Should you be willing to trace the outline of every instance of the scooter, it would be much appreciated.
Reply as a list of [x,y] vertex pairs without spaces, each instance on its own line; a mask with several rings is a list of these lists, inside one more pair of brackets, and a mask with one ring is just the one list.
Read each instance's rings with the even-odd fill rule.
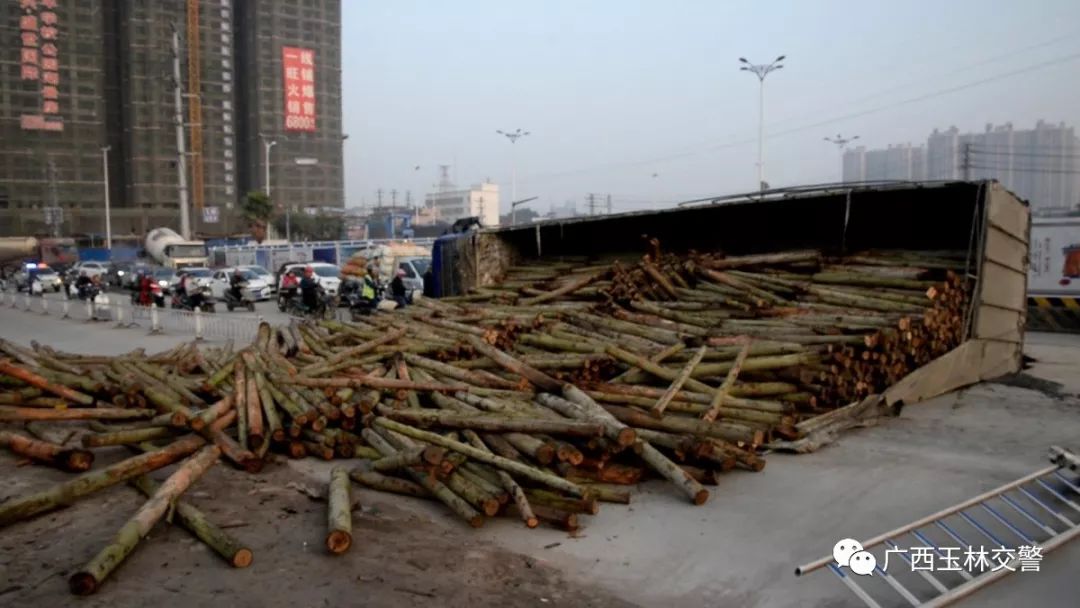
[[380,290],[377,290],[375,298],[367,298],[362,296],[362,285],[359,281],[351,280],[342,284],[340,295],[343,302],[347,305],[354,320],[362,316],[369,316],[378,308],[378,304],[381,298]]
[[172,293],[171,308],[178,309],[193,311],[197,308],[204,312],[211,313],[215,313],[215,303],[209,286],[202,286],[200,287],[195,287],[195,293],[191,294],[181,294],[178,288],[174,288]]
[[306,306],[303,302],[302,290],[297,289],[293,295],[285,302],[286,312],[293,316],[329,319],[333,317],[335,309],[333,298],[327,294],[320,284],[316,288],[316,304],[313,309]]
[[145,293],[139,290],[132,291],[131,301],[132,305],[149,306],[153,304],[160,308],[165,307],[165,296],[161,287],[158,283],[154,282],[149,286],[149,291]]
[[235,295],[232,287],[226,289],[224,293],[224,300],[228,311],[231,312],[236,308],[245,308],[250,312],[255,312],[255,303],[246,290],[246,282],[239,284],[239,290],[241,294],[240,299]]

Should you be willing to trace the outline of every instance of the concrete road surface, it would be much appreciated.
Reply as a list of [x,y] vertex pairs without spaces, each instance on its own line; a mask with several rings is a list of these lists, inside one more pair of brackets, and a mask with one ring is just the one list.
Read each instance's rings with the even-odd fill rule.
[[[572,536],[548,529],[527,530],[512,519],[493,521],[480,530],[469,530],[443,509],[421,501],[356,490],[362,504],[390,504],[437,526],[462,542],[486,541],[555,568],[577,585],[592,585],[625,601],[644,606],[861,606],[861,602],[826,569],[795,578],[794,567],[830,553],[835,542],[843,538],[865,539],[942,509],[1044,466],[1047,447],[1056,443],[1080,452],[1080,336],[1031,334],[1025,350],[1037,360],[1029,371],[1030,376],[1060,382],[1063,386],[1026,388],[1012,384],[986,383],[905,408],[901,415],[873,427],[846,432],[838,442],[806,455],[769,454],[767,468],[760,473],[736,471],[724,477],[705,506],[693,507],[667,483],[642,483],[630,506],[605,505],[598,516],[588,518],[581,532]],[[144,330],[118,330],[99,324],[73,323],[0,308],[0,336],[25,344],[34,339],[64,350],[88,353],[120,353],[141,345],[151,351],[169,348],[186,337],[148,336]],[[1015,573],[959,604],[965,606],[1080,606],[1075,576],[1080,569],[1080,539],[1044,557],[1039,572]],[[309,459],[289,464],[317,485],[327,480],[329,465]],[[920,544],[909,536],[907,546]]]

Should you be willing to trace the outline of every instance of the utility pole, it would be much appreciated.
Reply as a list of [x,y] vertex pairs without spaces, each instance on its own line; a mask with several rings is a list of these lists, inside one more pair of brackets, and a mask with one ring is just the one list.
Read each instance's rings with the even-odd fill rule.
[[613,209],[612,206],[612,197],[609,193],[606,198],[606,212],[608,215],[612,214]]
[[588,214],[591,216],[595,215],[595,205],[596,207],[595,194],[591,193],[587,195],[588,208],[589,210]]
[[381,188],[376,191],[377,199],[377,207],[375,208],[380,208],[382,207],[383,197],[383,191]]
[[179,199],[181,230],[181,236],[186,240],[191,238],[191,228],[188,204],[189,192],[187,180],[187,166],[183,114],[183,105],[181,81],[181,71],[179,34],[173,24],[172,48],[173,54],[174,100],[175,122],[177,153],[178,189]]
[[112,243],[112,238],[110,204],[110,191],[109,172],[108,157],[111,146],[103,146],[101,149],[103,156],[104,198],[105,216],[106,248],[111,249]]
[[56,179],[56,168],[54,159],[49,158],[48,163],[49,182],[51,213],[51,225],[53,236],[58,238],[61,234],[62,212],[59,207],[58,198],[58,193]]
[[405,206],[411,208],[412,206],[412,200],[411,191],[407,190],[406,189],[405,196]]
[[396,202],[397,196],[397,191],[396,189],[392,189],[390,193],[391,195],[391,209],[396,208],[397,204]]
[[962,163],[962,172],[964,181],[970,181],[971,177],[971,153],[972,145],[969,141],[968,143],[963,144]]
[[744,64],[739,70],[754,73],[759,78],[759,113],[758,136],[758,159],[757,168],[759,187],[762,192],[767,187],[764,176],[763,126],[764,122],[764,80],[769,73],[784,67],[780,62],[785,59],[786,55],[781,55],[769,64],[752,64],[745,57],[740,57],[739,61]]

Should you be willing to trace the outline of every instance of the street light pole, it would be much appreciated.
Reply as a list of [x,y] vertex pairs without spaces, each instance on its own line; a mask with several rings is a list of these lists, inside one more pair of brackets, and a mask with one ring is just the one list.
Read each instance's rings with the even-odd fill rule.
[[512,165],[512,184],[511,201],[512,212],[511,225],[516,225],[516,207],[514,203],[516,199],[516,147],[515,145],[517,140],[530,134],[530,133],[519,128],[515,131],[511,132],[505,132],[497,129],[496,133],[504,136],[509,140],[512,145],[511,159]]
[[103,146],[101,149],[103,157],[104,193],[105,218],[106,248],[111,249],[112,244],[111,237],[110,191],[109,173],[108,156],[111,146]]
[[759,80],[759,106],[758,151],[757,171],[760,190],[766,190],[764,175],[764,147],[763,143],[764,135],[764,80],[769,73],[783,67],[780,62],[784,60],[786,56],[782,54],[769,64],[753,64],[743,57],[738,60],[745,65],[740,67],[740,71],[747,71],[756,75]]
[[[859,135],[856,135],[846,138],[839,134],[834,137],[824,137],[823,140],[835,144],[838,148],[841,154],[841,182],[845,181],[844,178],[844,154],[846,150],[846,145],[851,142],[859,139]],[[861,176],[860,179],[855,181],[862,181]]]
[[264,150],[264,192],[269,199],[271,193],[270,178],[270,154],[271,148],[277,144],[276,140],[268,140],[264,135],[260,134],[259,138],[263,140]]

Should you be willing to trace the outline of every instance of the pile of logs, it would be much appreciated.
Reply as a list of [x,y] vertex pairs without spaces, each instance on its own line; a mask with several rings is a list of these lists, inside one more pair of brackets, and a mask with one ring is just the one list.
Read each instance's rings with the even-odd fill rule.
[[[34,343],[30,349],[0,340],[0,424],[0,446],[33,461],[79,475],[56,487],[0,503],[0,527],[52,510],[113,484],[126,481],[151,498],[101,553],[70,579],[73,593],[92,593],[174,503],[179,522],[235,566],[251,564],[251,552],[178,496],[219,458],[255,474],[276,455],[352,461],[334,470],[329,488],[327,550],[343,553],[351,545],[350,481],[369,488],[439,501],[474,527],[498,515],[518,518],[530,528],[543,522],[572,531],[603,502],[628,503],[630,487],[649,475],[667,479],[694,504],[703,504],[722,473],[737,469],[761,471],[766,463],[757,450],[775,440],[796,440],[814,417],[880,390],[961,342],[969,289],[961,256],[952,252],[871,252],[835,259],[814,251],[734,257],[717,254],[665,254],[651,241],[648,254],[636,260],[567,260],[514,267],[501,285],[347,323],[327,320],[273,328],[263,323],[253,344],[210,348],[187,344],[153,356],[141,351],[115,357],[68,354]],[[125,446],[138,454],[95,471],[95,451]],[[146,474],[179,461],[179,469],[159,485]]]

